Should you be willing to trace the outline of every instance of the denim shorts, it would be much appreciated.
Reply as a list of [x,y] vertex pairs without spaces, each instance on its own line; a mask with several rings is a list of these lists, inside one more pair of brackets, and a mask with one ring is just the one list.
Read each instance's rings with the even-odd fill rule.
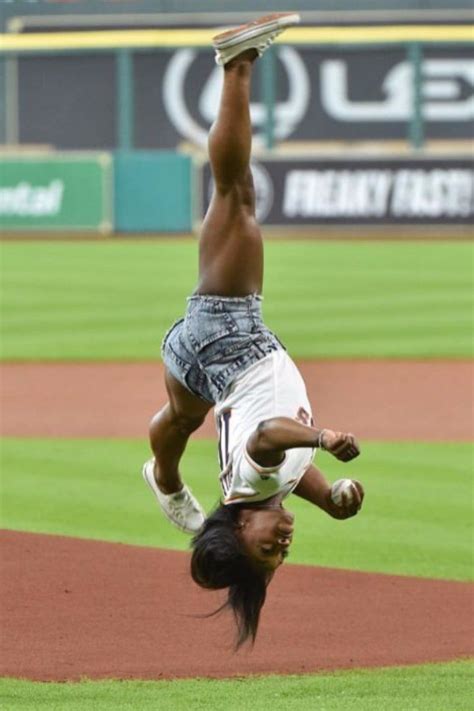
[[252,365],[272,352],[284,348],[278,339],[263,323],[261,307],[262,296],[250,295],[243,297],[227,297],[200,295],[188,297],[187,311],[184,318],[175,322],[165,336],[162,346],[162,357],[167,368],[176,379],[191,392],[207,402],[213,404],[222,399],[226,390],[236,378]]

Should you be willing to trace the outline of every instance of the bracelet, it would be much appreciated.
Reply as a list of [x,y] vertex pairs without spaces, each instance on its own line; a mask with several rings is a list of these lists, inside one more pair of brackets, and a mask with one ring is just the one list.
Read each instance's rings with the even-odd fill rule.
[[327,430],[324,429],[320,430],[317,440],[317,447],[324,451],[326,450],[323,443],[323,436],[326,431]]

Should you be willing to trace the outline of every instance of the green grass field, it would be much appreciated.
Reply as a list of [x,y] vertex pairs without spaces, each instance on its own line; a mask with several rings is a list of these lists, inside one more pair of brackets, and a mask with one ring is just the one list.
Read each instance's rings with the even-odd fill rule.
[[[466,358],[472,355],[472,245],[459,242],[274,242],[266,244],[265,318],[296,357],[336,357]],[[139,241],[8,243],[1,244],[1,357],[6,360],[145,360],[157,358],[164,329],[184,310],[185,298],[196,282],[196,242],[189,240]],[[348,475],[360,478],[368,490],[363,515],[347,522],[334,522],[295,497],[287,501],[298,522],[289,562],[461,580],[472,579],[471,529],[472,449],[468,444],[363,443],[363,457],[345,467],[323,453],[318,460],[331,478]],[[79,684],[42,684],[8,679],[0,682],[0,695],[7,711],[167,710],[210,709],[325,711],[467,711],[472,708],[472,667],[467,661],[453,663],[294,677],[270,677],[225,681],[199,680],[164,682],[86,682]],[[188,539],[165,523],[141,479],[140,466],[149,453],[145,440],[46,440],[6,438],[1,446],[1,525],[9,528],[185,550]],[[198,440],[191,445],[183,465],[186,477],[208,511],[218,499],[215,443]]]
[[0,694],[8,711],[90,711],[96,709],[107,711],[265,711],[270,708],[274,711],[472,711],[473,667],[467,660],[454,663],[395,668],[372,671],[364,670],[312,676],[282,676],[259,677],[231,680],[198,680],[159,682],[85,682],[78,684],[41,684],[7,679],[0,682]]
[[[469,444],[367,443],[364,448],[364,456],[345,466],[322,452],[317,459],[330,478],[349,475],[362,479],[368,492],[362,516],[343,522],[335,522],[307,503],[292,495],[287,505],[296,515],[297,526],[289,562],[464,580],[471,577],[470,522],[470,469],[472,450]],[[3,444],[2,519],[5,528],[58,534],[168,548],[187,549],[189,539],[167,523],[141,479],[140,464],[148,456],[146,442],[97,440],[34,440],[6,439]],[[183,463],[183,473],[207,511],[214,506],[218,499],[216,447],[214,442],[192,441]]]
[[[472,308],[472,245],[460,242],[412,243],[284,242],[267,242],[264,314],[267,322],[279,335],[295,357],[468,357],[472,352],[471,328]],[[114,359],[136,360],[157,358],[163,332],[185,309],[185,299],[196,283],[197,246],[195,241],[157,241],[2,243],[2,358],[25,360],[105,360]]]

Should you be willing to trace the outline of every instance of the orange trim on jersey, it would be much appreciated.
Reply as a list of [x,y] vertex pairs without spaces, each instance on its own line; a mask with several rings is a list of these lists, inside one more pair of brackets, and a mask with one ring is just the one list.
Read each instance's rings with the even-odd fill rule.
[[261,492],[257,492],[253,494],[250,494],[247,496],[239,494],[238,496],[228,497],[224,499],[224,504],[232,503],[233,502],[242,500],[244,501],[248,499],[252,498],[255,496],[259,496]]
[[244,455],[248,463],[260,474],[264,475],[273,473],[279,470],[286,460],[286,452],[284,453],[284,457],[282,461],[278,465],[271,467],[263,467],[257,464],[250,456],[247,450],[246,446],[244,450]]

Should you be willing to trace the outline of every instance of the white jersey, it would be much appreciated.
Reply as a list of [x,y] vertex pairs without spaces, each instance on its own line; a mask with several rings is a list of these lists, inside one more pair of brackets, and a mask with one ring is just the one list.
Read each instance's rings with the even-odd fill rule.
[[314,453],[313,448],[295,448],[286,451],[284,460],[277,466],[266,468],[260,466],[251,459],[246,448],[248,439],[261,421],[276,417],[286,417],[295,419],[306,425],[312,425],[311,409],[303,379],[296,366],[284,350],[277,350],[254,364],[239,377],[226,392],[223,400],[217,402],[215,409],[216,425],[219,436],[219,455],[221,470],[220,478],[225,504],[262,501],[279,494],[286,496],[294,489],[312,461]]

